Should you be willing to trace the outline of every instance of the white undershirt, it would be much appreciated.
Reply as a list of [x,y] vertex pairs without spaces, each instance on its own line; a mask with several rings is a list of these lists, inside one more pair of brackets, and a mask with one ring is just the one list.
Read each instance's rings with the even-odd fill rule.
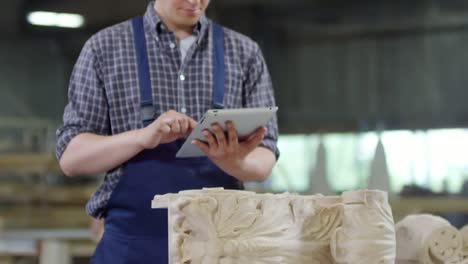
[[188,51],[192,45],[196,40],[196,36],[193,35],[186,38],[185,38],[179,42],[179,46],[181,53],[181,58],[183,62],[185,58]]

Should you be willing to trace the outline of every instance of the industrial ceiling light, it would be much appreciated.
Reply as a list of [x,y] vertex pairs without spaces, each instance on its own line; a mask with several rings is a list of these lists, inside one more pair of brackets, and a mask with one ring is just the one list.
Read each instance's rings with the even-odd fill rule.
[[62,13],[39,11],[35,11],[31,12],[27,15],[27,20],[30,24],[38,26],[60,27],[65,28],[81,28],[84,24],[84,16],[77,14]]

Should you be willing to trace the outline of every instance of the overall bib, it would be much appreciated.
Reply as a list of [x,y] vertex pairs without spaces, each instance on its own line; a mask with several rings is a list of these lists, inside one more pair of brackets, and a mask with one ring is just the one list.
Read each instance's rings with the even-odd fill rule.
[[[239,181],[223,172],[206,157],[179,159],[174,156],[182,144],[183,139],[172,143],[161,145],[154,149],[143,151],[128,162],[123,169],[123,174],[109,201],[105,213],[105,231],[102,239],[98,245],[91,262],[95,264],[140,264],[147,263],[164,264],[168,263],[168,235],[167,210],[161,209],[151,209],[151,202],[155,194],[174,193],[189,189],[199,189],[205,187],[223,187],[227,189],[240,189]],[[132,22],[134,33],[135,46],[137,54],[142,113],[145,126],[154,121],[145,117],[145,112],[152,112],[153,106],[147,52],[142,17],[136,17]],[[225,70],[224,59],[224,36],[222,28],[214,23],[213,28],[213,62],[214,66],[213,75],[213,108],[223,108]],[[154,116],[146,115],[146,117],[154,118]]]

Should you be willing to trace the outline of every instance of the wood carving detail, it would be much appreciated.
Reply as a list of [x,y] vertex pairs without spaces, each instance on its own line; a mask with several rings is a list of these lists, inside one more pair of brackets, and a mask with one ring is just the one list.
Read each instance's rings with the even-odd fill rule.
[[[256,264],[279,263],[289,264],[304,263],[318,264],[335,263],[357,263],[350,258],[368,250],[367,246],[377,244],[375,257],[369,257],[369,262],[358,263],[394,263],[395,253],[395,244],[393,224],[385,193],[364,191],[383,198],[374,206],[363,200],[360,204],[346,204],[345,199],[340,197],[304,196],[289,194],[258,194],[240,191],[231,191],[216,189],[198,190],[160,196],[156,196],[152,207],[169,208],[169,219],[170,263],[215,264],[234,264],[249,263]],[[367,242],[350,250],[344,255],[337,255],[336,251],[343,252],[343,246],[348,246],[343,241],[343,234],[349,234],[351,228],[363,234],[360,240]],[[350,207],[364,214],[365,218],[359,219],[349,211]],[[375,229],[368,221],[377,221]],[[349,261],[339,260],[343,256],[348,256]],[[380,228],[383,222],[386,228]],[[383,244],[375,243],[384,240]],[[346,217],[353,217],[351,221]],[[370,228],[366,229],[366,223]]]

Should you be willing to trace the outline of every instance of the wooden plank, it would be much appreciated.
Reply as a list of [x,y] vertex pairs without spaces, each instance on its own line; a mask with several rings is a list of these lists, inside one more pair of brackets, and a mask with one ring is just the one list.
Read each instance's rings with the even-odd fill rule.
[[83,206],[71,206],[37,207],[37,206],[33,208],[29,207],[15,207],[2,210],[1,216],[4,220],[4,226],[5,230],[14,229],[30,229],[53,228],[62,228],[66,229],[75,228],[88,228],[90,224],[91,218],[87,215]]
[[2,236],[4,239],[17,240],[55,240],[78,241],[92,241],[92,234],[88,228],[72,229],[60,229],[54,228],[52,229],[31,229],[9,230],[4,232]]
[[[45,202],[52,203],[75,204],[80,204],[85,205],[96,189],[98,187],[94,185],[86,185],[87,186],[52,187],[47,187],[47,194],[45,198]],[[39,200],[44,201],[44,197],[42,195]]]
[[53,172],[60,173],[61,171],[58,163],[53,154],[47,153],[25,153],[21,154],[0,155],[0,172],[4,173],[8,172],[12,172],[34,174],[39,175],[43,174],[47,172]]
[[11,257],[18,256],[36,256],[39,254],[38,245],[36,241],[32,240],[26,240],[4,239],[0,239],[0,256],[7,256]]
[[396,222],[400,220],[406,216],[410,214],[415,214],[428,213],[432,214],[445,213],[468,213],[468,198],[462,198],[432,197],[414,197],[408,198],[396,198],[389,201],[391,205],[395,221]]
[[[8,257],[23,256],[39,256],[46,264],[50,256],[54,254],[55,249],[52,247],[59,247],[66,248],[68,257],[89,257],[93,254],[98,242],[94,241],[90,231],[91,230],[87,229],[34,229],[8,230],[2,234],[2,239],[0,239],[0,256]],[[48,245],[55,244],[47,250],[43,247]]]
[[4,203],[14,203],[32,205],[32,204],[67,205],[80,205],[84,206],[95,190],[97,186],[93,185],[75,186],[50,186],[18,184],[2,183],[0,186],[0,200]]
[[54,127],[53,123],[49,120],[36,118],[17,118],[0,116],[0,128],[14,128],[35,129],[45,129]]

